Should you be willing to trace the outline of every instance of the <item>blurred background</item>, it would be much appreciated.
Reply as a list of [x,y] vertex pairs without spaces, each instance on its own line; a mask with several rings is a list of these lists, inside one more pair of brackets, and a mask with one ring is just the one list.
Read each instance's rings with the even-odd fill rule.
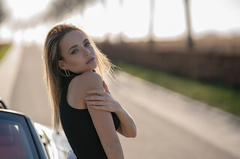
[[174,41],[186,39],[187,34],[191,34],[192,38],[195,40],[202,38],[220,38],[229,39],[238,37],[240,24],[239,19],[240,13],[239,9],[240,3],[238,0],[209,0],[171,0],[167,1],[161,0],[144,0],[140,1],[134,0],[72,0],[67,1],[61,0],[46,0],[38,1],[23,0],[19,1],[13,0],[1,0],[1,40],[19,40],[20,33],[22,38],[27,41],[34,41],[43,42],[45,33],[40,35],[34,33],[31,37],[31,32],[47,32],[50,26],[58,22],[65,21],[74,23],[85,29],[88,33],[98,41],[104,41],[108,40],[112,42],[118,42],[121,40],[124,42],[145,42],[151,40],[155,42],[164,41]]
[[[15,48],[14,46],[21,46],[21,55],[18,74],[17,76],[20,82],[20,76],[35,77],[36,69],[32,72],[28,70],[36,64],[32,52],[38,52],[37,58],[41,59],[41,52],[45,37],[50,28],[57,23],[72,23],[86,31],[93,39],[102,52],[106,54],[120,69],[116,67],[116,72],[119,70],[140,78],[177,93],[204,104],[212,108],[220,110],[234,118],[230,123],[239,123],[240,109],[240,17],[240,0],[140,0],[33,0],[0,0],[0,65],[6,58],[8,49]],[[26,105],[40,105],[36,101],[31,103],[24,101],[19,97],[25,87],[15,79],[8,97],[5,98],[12,108],[22,111],[36,120],[41,121],[41,117],[37,118],[36,115],[28,114]],[[34,96],[33,91],[39,92],[39,90],[29,90],[24,97],[26,98],[28,92],[35,100],[39,100],[39,93]],[[45,102],[47,100],[46,90],[41,88],[40,91]],[[153,146],[149,146],[149,152],[157,152]],[[42,73],[42,60],[37,68]],[[41,122],[46,125],[50,125],[50,122],[45,120]],[[42,75],[40,78],[41,87],[43,86]],[[216,158],[210,155],[202,158]],[[141,117],[136,117],[141,124]],[[20,110],[19,105],[26,106]],[[150,132],[144,132],[142,135],[148,134]],[[27,60],[31,61],[31,65],[26,61]],[[7,73],[6,69],[1,74]],[[201,154],[206,152],[201,149]],[[35,87],[36,81],[31,87]],[[29,88],[32,82],[28,82]],[[154,158],[158,158],[159,152]],[[1,82],[5,85],[2,77]],[[132,113],[137,116],[139,113]],[[132,150],[139,151],[137,148]],[[143,108],[147,110],[151,108]],[[219,154],[214,151],[214,154]],[[40,104],[47,104],[43,102]],[[13,55],[19,57],[19,55]]]
[[[195,99],[200,100],[210,105],[216,106],[240,116],[240,100],[238,99],[240,82],[240,9],[240,0],[143,0],[139,1],[135,0],[40,0],[35,1],[27,0],[1,0],[0,3],[0,44],[21,43],[36,43],[42,45],[48,31],[54,24],[62,22],[73,23],[86,31],[94,40],[102,51],[116,64],[125,70],[137,76],[142,68],[131,66],[129,64],[137,65],[157,72],[151,73],[146,69],[146,76],[142,73],[141,77],[188,96]],[[189,87],[189,81],[201,84],[205,82],[204,86],[208,90],[200,90],[203,86]],[[188,82],[179,84],[180,79]],[[215,89],[212,93],[209,89]],[[225,90],[219,94],[219,90]],[[186,87],[190,89],[186,91]]]

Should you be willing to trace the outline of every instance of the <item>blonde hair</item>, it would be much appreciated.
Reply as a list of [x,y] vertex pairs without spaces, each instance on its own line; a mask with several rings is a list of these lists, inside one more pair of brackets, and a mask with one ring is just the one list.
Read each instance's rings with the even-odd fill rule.
[[97,67],[95,71],[100,74],[104,81],[107,77],[109,75],[111,76],[113,72],[112,70],[112,66],[113,66],[109,59],[99,50],[93,41],[84,31],[77,27],[71,24],[69,24],[63,23],[65,24],[60,24],[53,27],[48,33],[45,40],[43,51],[43,57],[45,65],[44,72],[47,87],[51,106],[52,108],[53,119],[53,123],[54,129],[58,131],[60,127],[60,110],[59,106],[63,89],[65,75],[63,71],[58,66],[58,61],[62,58],[59,47],[59,43],[62,38],[68,33],[73,30],[77,30],[83,33],[89,41],[95,51],[97,62]]

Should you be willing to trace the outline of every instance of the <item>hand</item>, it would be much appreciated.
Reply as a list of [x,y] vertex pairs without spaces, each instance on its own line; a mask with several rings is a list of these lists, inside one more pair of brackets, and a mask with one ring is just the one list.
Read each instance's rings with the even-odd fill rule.
[[99,89],[95,89],[89,90],[86,92],[90,95],[84,98],[86,102],[87,105],[90,106],[95,109],[100,110],[111,112],[115,112],[120,111],[122,107],[121,106],[111,95],[109,90],[108,87],[104,81],[103,80],[103,85],[104,91]]

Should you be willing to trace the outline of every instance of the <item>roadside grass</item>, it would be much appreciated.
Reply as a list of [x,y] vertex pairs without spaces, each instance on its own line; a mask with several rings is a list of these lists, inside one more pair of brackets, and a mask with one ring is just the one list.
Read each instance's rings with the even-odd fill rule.
[[240,89],[223,84],[214,82],[204,82],[199,80],[178,75],[170,73],[155,69],[139,66],[124,62],[120,62],[116,65],[128,73],[146,80],[161,86],[189,97],[196,100],[203,102],[211,106],[216,107],[235,115],[240,117]]
[[11,46],[11,44],[7,44],[0,47],[0,60],[3,58],[7,51]]

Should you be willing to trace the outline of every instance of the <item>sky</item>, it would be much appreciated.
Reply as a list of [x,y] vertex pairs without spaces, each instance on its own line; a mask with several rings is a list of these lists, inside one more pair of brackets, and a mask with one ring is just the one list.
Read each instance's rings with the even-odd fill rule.
[[[94,38],[99,39],[103,38],[110,34],[110,39],[114,41],[121,34],[128,39],[145,41],[149,30],[150,5],[149,0],[122,0],[124,4],[120,5],[119,0],[106,0],[106,4],[105,6],[101,3],[96,3],[90,6],[82,14],[76,12],[72,15],[69,15],[64,21],[73,23],[84,29],[88,34]],[[198,36],[213,33],[227,37],[240,33],[240,0],[190,0],[190,7],[192,30],[194,36]],[[11,17],[6,23],[0,26],[0,38],[5,39],[13,38],[18,41],[23,40],[28,42],[35,41],[42,43],[48,30],[50,29],[53,24],[40,24],[34,27],[22,30],[12,31],[6,24],[27,20],[44,11],[52,0],[4,0]],[[186,36],[186,23],[184,5],[184,0],[155,0],[154,15],[154,20],[153,31],[155,36],[155,40],[172,40]]]

